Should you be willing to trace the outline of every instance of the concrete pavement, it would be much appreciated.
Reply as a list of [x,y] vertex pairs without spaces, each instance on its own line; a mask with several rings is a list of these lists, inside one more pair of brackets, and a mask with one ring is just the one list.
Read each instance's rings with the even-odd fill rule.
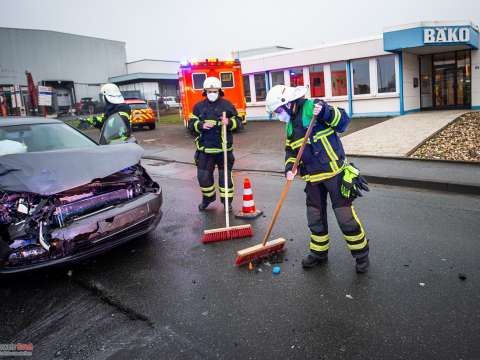
[[356,132],[342,138],[342,140],[346,153],[350,155],[364,155],[393,157],[406,156],[410,151],[463,114],[467,112],[466,110],[449,110],[447,111],[435,111],[419,112],[396,117],[371,127]]

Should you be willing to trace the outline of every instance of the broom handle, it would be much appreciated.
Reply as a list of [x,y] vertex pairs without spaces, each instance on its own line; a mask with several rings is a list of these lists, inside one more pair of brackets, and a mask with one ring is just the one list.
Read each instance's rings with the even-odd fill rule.
[[[282,206],[291,184],[294,180],[287,180],[285,184],[280,198],[275,209],[273,216],[268,228],[267,232],[266,232],[262,242],[262,246],[265,246],[268,239],[269,238]],[[304,151],[305,147],[313,129],[315,121],[315,115],[313,115],[310,121],[310,123],[302,142],[301,146],[298,152],[293,166],[291,172],[296,173],[299,163]]]
[[[226,228],[229,228],[229,199],[228,194],[229,196],[228,177],[228,166],[227,143],[227,126],[223,122],[222,127],[222,132],[223,136],[222,143],[223,147],[224,167],[224,181],[225,199],[224,197],[225,207]],[[226,116],[226,112],[222,112],[222,123]]]

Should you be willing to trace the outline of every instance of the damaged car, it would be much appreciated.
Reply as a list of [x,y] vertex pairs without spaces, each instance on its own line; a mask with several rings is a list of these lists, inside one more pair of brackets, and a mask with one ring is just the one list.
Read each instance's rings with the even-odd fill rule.
[[132,140],[129,130],[119,115],[113,115],[104,122],[98,144],[72,127],[60,121],[43,118],[8,118],[0,121],[0,273],[13,273],[81,260],[100,253],[154,230],[162,217],[162,190],[139,163],[144,150]]

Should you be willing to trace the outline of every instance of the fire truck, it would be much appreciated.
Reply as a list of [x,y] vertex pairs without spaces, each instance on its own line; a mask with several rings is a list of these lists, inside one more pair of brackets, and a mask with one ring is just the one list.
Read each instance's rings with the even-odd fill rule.
[[191,61],[182,63],[179,70],[179,84],[181,103],[181,112],[185,127],[187,127],[189,118],[195,104],[205,98],[202,96],[203,90],[203,83],[206,78],[213,76],[220,79],[225,96],[224,97],[234,105],[244,125],[246,122],[246,105],[240,61],[238,59],[221,61],[216,58],[209,58],[202,61]]

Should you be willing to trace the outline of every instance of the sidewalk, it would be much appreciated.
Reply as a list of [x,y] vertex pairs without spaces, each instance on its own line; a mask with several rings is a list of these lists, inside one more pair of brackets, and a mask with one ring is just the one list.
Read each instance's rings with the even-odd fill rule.
[[422,143],[428,138],[442,129],[458,117],[467,112],[467,110],[449,110],[445,111],[436,111],[420,112],[396,117],[374,126],[369,127],[343,137],[342,140],[346,153],[350,155],[364,155],[394,157],[405,157],[412,150]]

